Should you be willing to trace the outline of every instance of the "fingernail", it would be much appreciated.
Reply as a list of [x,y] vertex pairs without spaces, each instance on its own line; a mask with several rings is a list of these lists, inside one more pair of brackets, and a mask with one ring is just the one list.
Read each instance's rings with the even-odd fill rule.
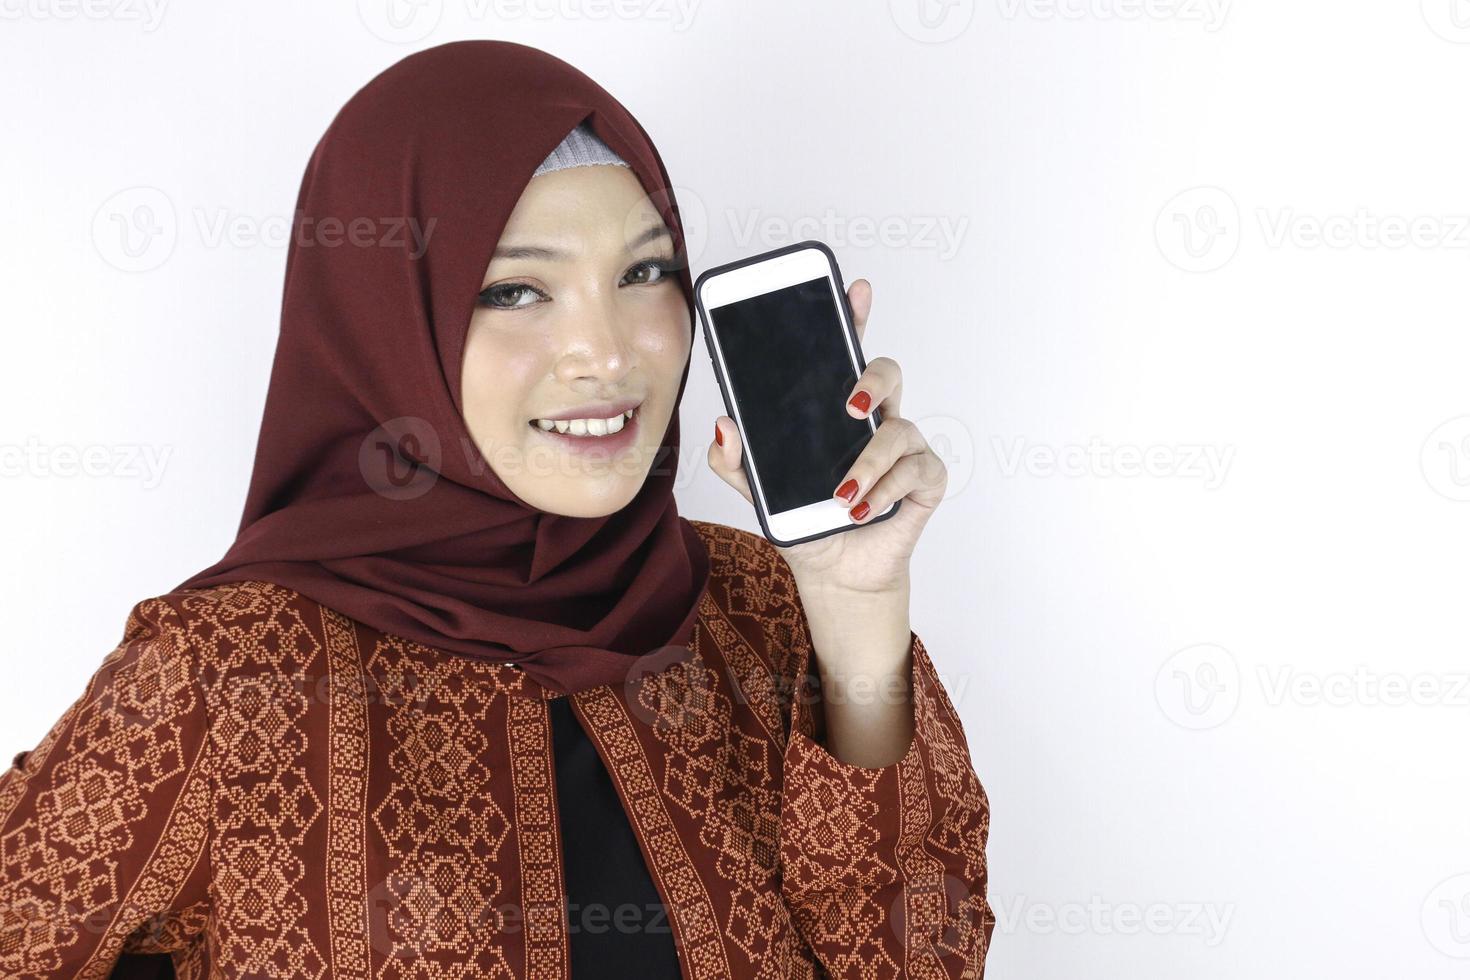
[[838,496],[846,500],[851,503],[855,496],[858,488],[858,485],[855,479],[849,479],[840,486],[836,492]]
[[854,520],[860,521],[866,517],[870,509],[868,501],[863,501],[855,507],[851,509],[849,513]]
[[717,421],[715,427],[715,440],[718,445],[723,445],[723,438]]
[[850,398],[848,403],[858,409],[859,412],[866,414],[870,408],[871,402],[871,398],[868,392],[860,390]]

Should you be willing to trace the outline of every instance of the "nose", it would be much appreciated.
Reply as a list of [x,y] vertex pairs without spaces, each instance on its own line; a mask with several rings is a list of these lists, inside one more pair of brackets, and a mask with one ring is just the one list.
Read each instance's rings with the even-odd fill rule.
[[558,379],[567,384],[583,379],[590,379],[603,384],[617,384],[636,366],[636,350],[631,341],[631,333],[634,328],[626,312],[620,312],[613,297],[593,296],[568,311],[564,332],[563,353],[557,364]]

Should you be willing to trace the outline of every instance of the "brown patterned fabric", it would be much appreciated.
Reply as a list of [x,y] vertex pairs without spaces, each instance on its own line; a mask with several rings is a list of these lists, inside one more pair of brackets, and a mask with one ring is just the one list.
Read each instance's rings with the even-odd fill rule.
[[[170,953],[177,977],[378,980],[567,977],[567,929],[547,702],[557,696],[515,668],[460,656],[374,631],[277,584],[248,581],[170,593],[135,605],[119,646],[105,657],[86,690],[37,745],[0,775],[0,977],[106,978],[123,953]],[[714,569],[687,661],[572,695],[572,705],[612,776],[664,904],[686,978],[981,978],[994,921],[985,893],[989,809],[958,717],[917,634],[912,641],[916,734],[903,760],[875,770],[842,763],[825,750],[815,690],[810,638],[788,565],[762,536],[696,520]]]

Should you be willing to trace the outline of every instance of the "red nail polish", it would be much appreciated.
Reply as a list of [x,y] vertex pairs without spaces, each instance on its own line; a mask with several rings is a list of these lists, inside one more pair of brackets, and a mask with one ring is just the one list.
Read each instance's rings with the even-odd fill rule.
[[850,503],[854,498],[858,489],[858,485],[855,479],[849,479],[839,487],[836,494]]
[[723,438],[718,423],[715,424],[715,440],[718,445],[723,445]]
[[853,519],[860,521],[866,517],[870,509],[868,501],[863,501],[855,507],[851,509],[850,513]]
[[853,396],[849,400],[849,404],[855,407],[862,413],[866,414],[871,406],[871,398],[868,392],[860,390]]

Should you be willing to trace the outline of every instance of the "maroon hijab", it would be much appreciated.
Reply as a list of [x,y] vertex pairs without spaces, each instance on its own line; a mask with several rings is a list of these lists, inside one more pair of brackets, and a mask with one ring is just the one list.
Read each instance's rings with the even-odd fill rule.
[[[299,193],[287,261],[281,325],[250,486],[237,538],[222,560],[177,586],[181,590],[240,580],[274,581],[379,630],[459,654],[518,664],[537,682],[563,693],[618,681],[680,658],[667,648],[687,645],[709,574],[709,557],[695,529],[678,515],[673,493],[679,444],[677,409],[662,440],[665,449],[634,501],[607,517],[579,518],[538,511],[512,493],[477,452],[461,413],[461,364],[467,330],[489,260],[509,216],[536,167],[582,121],[629,164],[672,233],[680,260],[688,254],[664,165],[643,127],[610,94],[576,68],[535,48],[509,42],[477,40],[445,44],[406,57],[369,82],[339,112],[311,156]],[[678,279],[693,310],[688,263],[679,261]]]

